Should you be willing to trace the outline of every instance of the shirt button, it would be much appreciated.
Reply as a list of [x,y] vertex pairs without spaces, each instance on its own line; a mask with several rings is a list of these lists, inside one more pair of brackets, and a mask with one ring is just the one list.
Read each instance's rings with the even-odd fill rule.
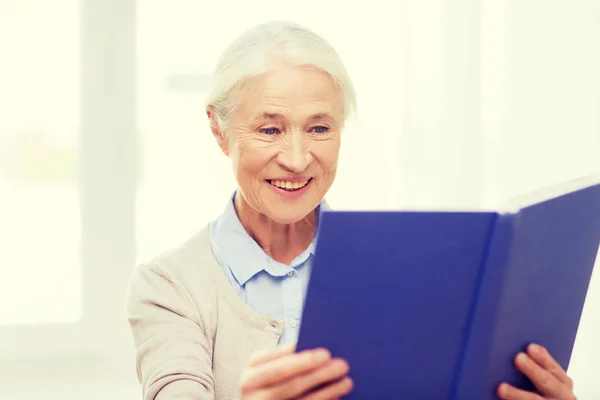
[[292,272],[294,271],[291,271],[286,274],[290,277],[292,277],[294,273]]
[[293,320],[290,322],[290,326],[293,328],[296,328],[298,326],[298,322],[297,320]]

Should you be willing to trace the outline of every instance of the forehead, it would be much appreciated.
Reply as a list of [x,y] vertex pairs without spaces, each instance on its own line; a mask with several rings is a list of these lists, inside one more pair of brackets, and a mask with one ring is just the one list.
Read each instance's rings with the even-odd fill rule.
[[307,113],[313,114],[329,114],[337,119],[341,119],[342,109],[342,97],[340,91],[333,83],[332,79],[326,74],[320,71],[303,67],[285,66],[271,71],[249,82],[239,93],[239,111],[248,116],[256,116],[268,114],[274,114],[295,115]]

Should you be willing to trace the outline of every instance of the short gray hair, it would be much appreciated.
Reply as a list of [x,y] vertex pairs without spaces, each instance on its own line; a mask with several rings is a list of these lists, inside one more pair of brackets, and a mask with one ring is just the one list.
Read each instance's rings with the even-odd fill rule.
[[335,49],[323,38],[309,29],[295,23],[284,21],[271,21],[252,28],[233,41],[220,57],[212,76],[210,92],[205,106],[211,106],[220,123],[226,126],[235,107],[235,94],[246,82],[267,72],[270,67],[269,61],[275,60],[285,62],[297,66],[308,66],[328,74],[341,92],[343,99],[343,121],[356,114],[356,96],[354,88],[345,68]]

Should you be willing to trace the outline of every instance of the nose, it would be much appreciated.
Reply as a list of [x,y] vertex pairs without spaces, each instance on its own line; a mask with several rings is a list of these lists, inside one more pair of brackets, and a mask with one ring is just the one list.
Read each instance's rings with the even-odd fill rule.
[[308,148],[306,141],[302,134],[292,134],[287,137],[282,150],[278,155],[278,161],[280,165],[291,172],[298,173],[305,171],[312,161],[313,158]]

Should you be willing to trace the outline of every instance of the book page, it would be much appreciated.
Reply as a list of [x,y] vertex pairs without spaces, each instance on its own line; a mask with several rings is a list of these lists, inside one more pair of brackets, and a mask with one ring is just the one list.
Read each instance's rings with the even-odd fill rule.
[[516,213],[522,208],[554,198],[558,197],[565,194],[583,189],[600,184],[600,174],[594,174],[584,177],[575,179],[565,182],[540,188],[524,194],[514,197],[506,202],[499,210],[500,213]]

